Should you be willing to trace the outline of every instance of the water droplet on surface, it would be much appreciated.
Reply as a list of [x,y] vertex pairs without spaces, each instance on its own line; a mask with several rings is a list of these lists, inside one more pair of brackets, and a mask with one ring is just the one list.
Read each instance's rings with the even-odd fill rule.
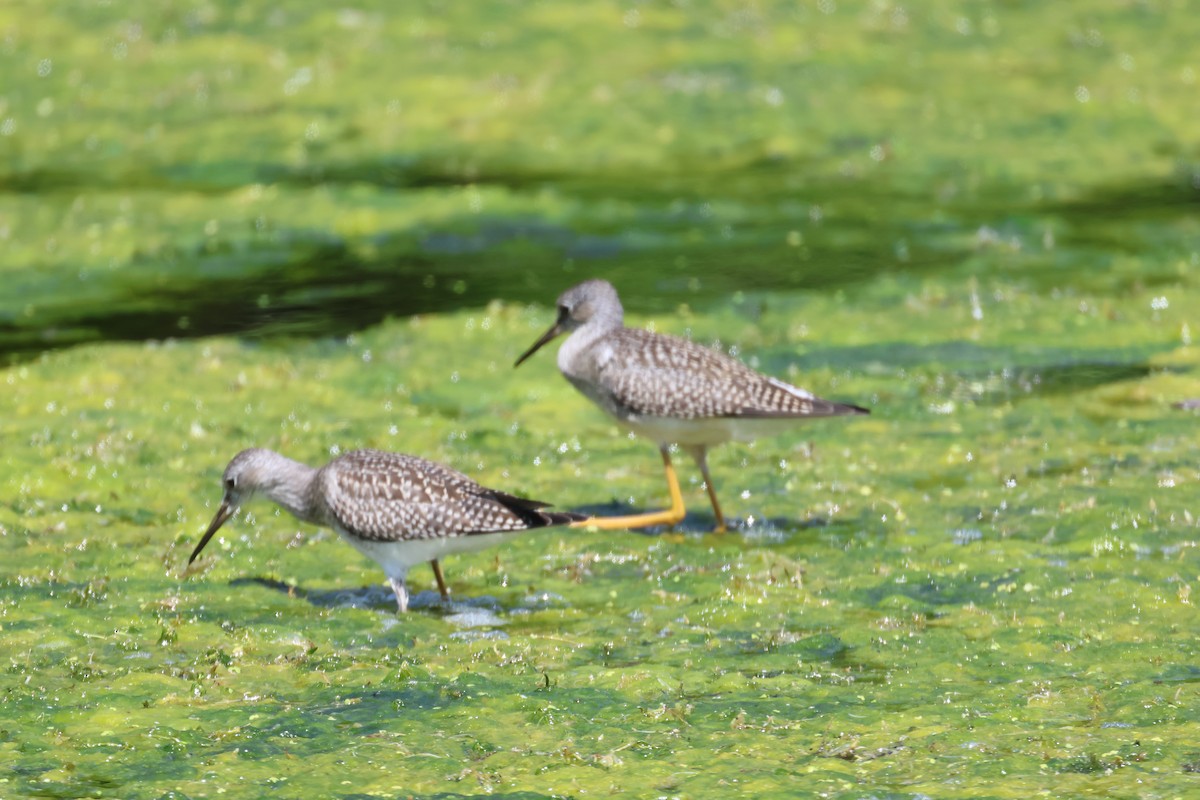
[[301,67],[284,84],[283,90],[286,95],[294,95],[303,87],[312,82],[312,71],[311,67]]
[[966,545],[981,540],[983,536],[982,532],[977,529],[956,529],[952,534],[952,541],[958,545]]

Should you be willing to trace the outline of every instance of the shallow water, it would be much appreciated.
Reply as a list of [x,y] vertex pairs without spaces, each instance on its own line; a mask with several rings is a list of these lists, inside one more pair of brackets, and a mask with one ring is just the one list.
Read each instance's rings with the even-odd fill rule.
[[[928,5],[822,3],[739,6],[472,5],[395,15],[387,4],[306,12],[255,5],[0,8],[0,106],[3,396],[0,507],[2,797],[440,797],[725,796],[923,797],[1186,796],[1200,767],[1196,738],[1194,414],[1171,405],[1200,395],[1192,311],[1200,301],[1194,46],[1200,25],[1183,4]],[[513,372],[511,363],[549,323],[556,293],[589,275],[614,281],[634,323],[708,342],[821,395],[872,407],[870,418],[813,422],[784,436],[714,451],[711,471],[736,530],[718,537],[696,470],[679,458],[690,515],[677,532],[537,531],[509,546],[446,560],[454,602],[440,604],[427,568],[413,571],[413,612],[399,618],[379,570],[337,539],[260,504],[226,527],[190,571],[185,561],[219,500],[221,468],[242,446],[266,445],[313,463],[362,445],[437,458],[491,485],[573,508],[615,513],[661,506],[666,489],[652,444],[627,438],[558,376],[549,351]]]

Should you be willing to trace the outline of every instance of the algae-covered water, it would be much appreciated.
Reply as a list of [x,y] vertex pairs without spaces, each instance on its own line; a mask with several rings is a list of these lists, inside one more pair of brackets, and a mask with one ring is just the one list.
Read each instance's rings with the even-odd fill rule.
[[[1200,777],[1195,413],[1173,405],[1200,396],[1200,177],[1200,17],[1187,2],[685,3],[258,4],[6,3],[0,20],[0,797],[592,797],[1192,797]],[[413,571],[414,611],[399,617],[380,569],[326,532],[259,504],[228,525],[191,570],[185,562],[220,499],[220,470],[240,448],[266,445],[313,464],[359,446],[395,449],[442,461],[490,485],[574,509],[611,514],[663,506],[666,490],[653,444],[630,439],[559,377],[550,351],[514,371],[510,364],[550,322],[559,291],[593,275],[616,283],[633,324],[693,337],[824,396],[872,407],[870,418],[818,421],[776,438],[715,450],[710,466],[734,531],[718,537],[698,474],[678,458],[690,515],[675,532],[536,531],[508,546],[444,561],[455,599],[442,607],[426,567]]]

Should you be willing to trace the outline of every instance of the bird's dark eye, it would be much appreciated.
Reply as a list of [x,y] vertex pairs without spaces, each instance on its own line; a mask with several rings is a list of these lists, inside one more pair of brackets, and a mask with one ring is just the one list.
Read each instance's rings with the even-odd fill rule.
[[228,477],[224,479],[224,485],[226,489],[232,489],[236,488],[236,480],[232,477]]
[[568,317],[570,310],[568,306],[564,305],[560,305],[558,308],[558,315],[559,319],[564,319]]

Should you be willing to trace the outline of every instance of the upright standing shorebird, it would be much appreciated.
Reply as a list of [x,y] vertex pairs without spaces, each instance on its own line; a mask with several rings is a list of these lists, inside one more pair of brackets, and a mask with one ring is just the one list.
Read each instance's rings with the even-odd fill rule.
[[191,565],[218,529],[251,497],[260,492],[304,522],[331,527],[360,552],[379,563],[388,577],[401,613],[407,610],[408,596],[405,580],[411,566],[449,554],[471,551],[494,545],[521,531],[578,521],[584,518],[575,513],[543,511],[547,505],[483,487],[455,470],[414,456],[374,450],[356,450],[335,458],[322,468],[314,468],[266,449],[246,449],[233,458],[223,473],[224,496],[220,508],[187,562]]
[[623,326],[623,308],[614,287],[604,280],[587,280],[559,296],[557,321],[514,363],[517,367],[536,351],[562,333],[571,333],[558,351],[557,364],[564,376],[580,391],[625,427],[659,444],[671,499],[670,509],[650,513],[586,520],[587,525],[603,529],[619,529],[678,523],[685,515],[685,508],[669,452],[669,444],[677,444],[691,455],[700,469],[715,515],[717,532],[727,528],[707,467],[707,448],[731,440],[748,440],[780,431],[801,419],[870,413],[866,408],[823,400],[804,390],[757,372],[722,353],[681,338]]

